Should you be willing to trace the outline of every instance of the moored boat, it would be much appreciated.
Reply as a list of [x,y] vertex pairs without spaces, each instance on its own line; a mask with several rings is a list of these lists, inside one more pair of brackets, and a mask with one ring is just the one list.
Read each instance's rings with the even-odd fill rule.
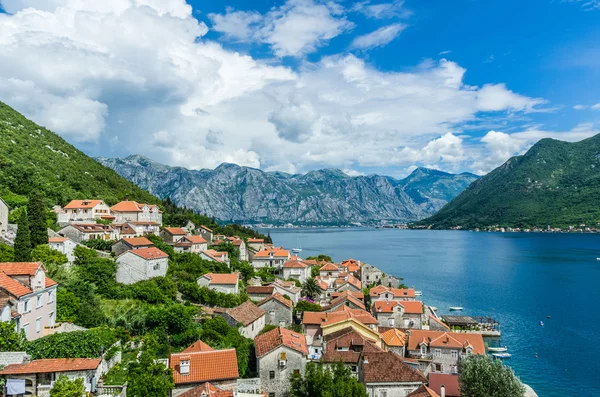
[[507,353],[494,353],[491,355],[495,358],[500,359],[506,359],[511,358],[511,354]]
[[463,309],[463,307],[455,306],[449,307],[449,310],[452,311],[462,311]]
[[415,296],[422,296],[422,291],[415,291]]
[[508,348],[506,347],[488,347],[488,351],[493,352],[500,353],[507,352]]

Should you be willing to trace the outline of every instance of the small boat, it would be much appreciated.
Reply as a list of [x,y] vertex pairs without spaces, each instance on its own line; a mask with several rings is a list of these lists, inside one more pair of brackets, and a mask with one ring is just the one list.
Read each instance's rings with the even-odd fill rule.
[[463,307],[453,306],[448,308],[450,309],[448,310],[453,311],[462,311],[463,309]]
[[507,352],[508,348],[506,347],[488,347],[488,351],[496,353],[500,353]]
[[547,319],[551,319],[551,316],[547,316]]
[[494,353],[491,355],[495,358],[500,359],[506,359],[511,358],[511,354],[507,353]]
[[415,291],[415,296],[422,296],[422,292],[420,291]]
[[596,260],[599,261],[600,261],[600,257],[597,257]]
[[544,327],[542,326],[544,326],[544,322],[542,321],[539,322],[540,326]]
[[298,253],[302,252],[302,249],[300,248],[292,248],[292,252],[297,254]]

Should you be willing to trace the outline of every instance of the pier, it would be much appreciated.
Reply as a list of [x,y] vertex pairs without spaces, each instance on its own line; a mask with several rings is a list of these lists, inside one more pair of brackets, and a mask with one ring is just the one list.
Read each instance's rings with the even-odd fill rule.
[[484,316],[467,316],[447,315],[443,315],[442,320],[450,327],[453,332],[478,333],[484,336],[495,337],[501,336],[500,326],[499,322],[490,317]]

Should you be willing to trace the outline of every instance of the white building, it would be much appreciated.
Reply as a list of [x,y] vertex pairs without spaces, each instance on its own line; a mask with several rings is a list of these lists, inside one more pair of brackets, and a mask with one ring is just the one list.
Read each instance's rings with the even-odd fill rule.
[[303,284],[311,275],[311,267],[300,260],[293,260],[293,259],[285,262],[283,266],[283,277],[285,280],[294,279],[298,280]]
[[200,252],[208,249],[208,243],[202,236],[198,235],[185,235],[180,241],[175,243],[174,246],[175,251],[181,253],[191,253],[200,254]]
[[116,261],[117,265],[117,273],[116,278],[118,283],[131,284],[144,280],[147,280],[156,277],[164,277],[168,269],[168,255],[159,249],[154,247],[146,248],[127,251],[117,257]]
[[103,200],[73,200],[62,209],[62,211],[57,212],[57,221],[60,224],[75,223],[92,223],[104,217],[109,218],[111,214],[109,206]]
[[284,263],[290,259],[290,251],[280,248],[275,249],[266,249],[258,252],[253,255],[252,262],[253,267],[256,268],[273,267],[279,269],[283,267]]
[[198,286],[203,287],[207,287],[212,290],[223,293],[228,293],[235,294],[239,293],[239,273],[220,274],[212,273],[208,273],[198,278],[197,281]]
[[0,198],[0,235],[5,235],[8,229],[8,225],[9,209],[7,204]]
[[116,223],[133,222],[151,222],[159,224],[157,225],[162,225],[162,213],[157,205],[151,204],[144,204],[126,200],[119,203],[110,208],[111,212],[116,218]]
[[265,312],[257,306],[252,301],[247,301],[242,304],[234,308],[228,309],[223,313],[221,315],[231,327],[235,327],[240,324],[239,332],[243,336],[250,339],[254,339],[265,326]]
[[67,256],[68,261],[69,265],[73,263],[75,259],[74,250],[77,245],[74,241],[66,237],[49,237],[48,244],[51,249],[58,251]]
[[59,236],[67,237],[77,243],[88,240],[98,239],[107,241],[120,239],[118,231],[109,225],[98,224],[94,223],[95,224],[71,224],[58,231]]

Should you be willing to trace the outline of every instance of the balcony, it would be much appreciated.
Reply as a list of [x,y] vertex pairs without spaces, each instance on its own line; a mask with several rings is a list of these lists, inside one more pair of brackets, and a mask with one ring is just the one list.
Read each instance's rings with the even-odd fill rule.
[[410,353],[410,358],[412,358],[420,360],[432,360],[433,358],[433,354],[431,353],[424,353],[426,354],[418,353]]

